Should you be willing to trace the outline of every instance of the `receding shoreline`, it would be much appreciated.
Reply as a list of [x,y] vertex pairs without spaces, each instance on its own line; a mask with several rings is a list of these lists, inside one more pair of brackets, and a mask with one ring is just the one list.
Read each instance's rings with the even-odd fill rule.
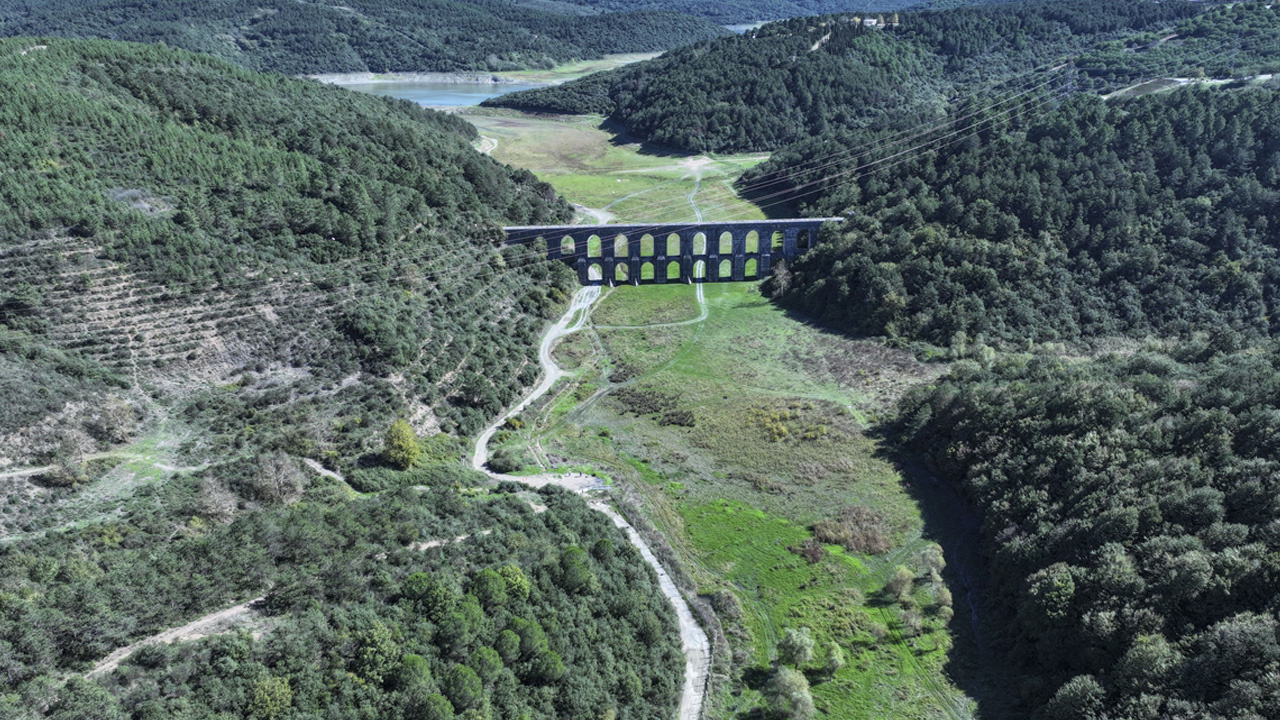
[[493,72],[473,71],[439,72],[393,72],[381,73],[369,72],[313,74],[303,76],[323,83],[339,85],[413,83],[467,84],[480,85],[555,85],[598,72],[657,57],[661,52],[610,54],[598,59],[572,61],[549,69],[510,70]]
[[520,84],[536,84],[529,81],[507,78],[492,73],[476,72],[452,72],[448,73],[430,72],[405,72],[383,73],[362,72],[358,73],[346,73],[306,75],[305,77],[327,84],[344,85],[367,84],[416,83],[464,84],[488,84],[497,85]]

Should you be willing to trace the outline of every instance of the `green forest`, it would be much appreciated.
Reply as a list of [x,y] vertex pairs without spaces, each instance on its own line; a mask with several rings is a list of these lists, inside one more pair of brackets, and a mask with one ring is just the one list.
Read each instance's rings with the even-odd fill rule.
[[[534,247],[505,247],[502,225],[568,223],[574,211],[546,182],[476,152],[477,131],[462,118],[285,75],[314,72],[530,68],[611,52],[677,48],[656,59],[494,103],[558,113],[598,113],[650,142],[694,152],[771,151],[736,187],[770,212],[845,217],[739,300],[714,297],[702,317],[756,307],[778,333],[716,335],[676,322],[694,352],[791,352],[787,362],[857,366],[831,390],[812,393],[868,455],[900,470],[881,481],[855,457],[807,455],[787,483],[769,479],[783,457],[747,432],[787,435],[801,411],[753,402],[744,420],[674,356],[691,409],[663,427],[698,439],[670,453],[707,464],[704,487],[655,464],[658,440],[623,458],[673,548],[654,546],[666,564],[691,552],[679,540],[739,544],[747,513],[709,514],[739,482],[769,505],[813,497],[816,521],[772,526],[776,546],[717,568],[690,564],[690,585],[736,584],[704,596],[708,636],[760,627],[761,635],[714,648],[709,708],[749,720],[805,720],[836,715],[824,694],[885,690],[832,684],[847,662],[874,684],[890,631],[921,687],[943,680],[987,717],[1038,720],[1264,720],[1280,717],[1280,258],[1280,52],[1280,10],[1258,0],[1236,3],[1112,0],[932,5],[883,28],[853,20],[894,14],[898,5],[818,0],[676,4],[667,0],[252,2],[0,0],[0,36],[0,61],[0,520],[0,717],[18,720],[410,720],[669,719],[680,701],[685,668],[675,612],[646,561],[611,520],[568,491],[489,481],[463,464],[471,438],[538,381],[538,337],[576,288],[575,274]],[[796,608],[790,620],[881,606],[849,654],[767,614],[778,596],[844,583],[818,561],[839,554],[875,592]],[[823,478],[844,493],[846,483],[882,482],[922,505],[919,562],[895,550],[897,528],[871,506],[827,507]],[[566,418],[578,447],[619,453],[626,430],[574,425],[573,413],[635,369],[620,363],[543,402],[546,417]],[[736,475],[707,428],[739,423],[768,470]],[[525,436],[537,441],[538,407],[506,423],[492,468],[521,471]],[[923,488],[933,474],[965,507],[946,505],[978,550],[953,546]],[[928,563],[929,633],[885,609],[914,604],[915,562]],[[854,14],[794,18],[731,37],[712,24],[769,12],[837,12]],[[107,662],[112,652],[222,610],[229,620]],[[618,383],[615,400],[668,420],[667,395]],[[812,323],[832,358],[787,346],[797,320]],[[796,577],[796,587],[738,585],[734,577]],[[548,443],[546,466],[571,465],[574,451]],[[894,352],[912,373],[882,386]],[[706,505],[673,511],[692,488],[706,493]],[[884,566],[864,578],[859,547]],[[743,364],[744,388],[766,379]]]
[[999,615],[993,650],[1024,676],[1004,683],[1003,694],[1024,709],[1016,715],[1058,720],[1099,718],[1272,718],[1280,716],[1280,531],[1280,356],[1271,342],[1241,352],[1213,337],[1179,344],[1164,352],[1158,343],[1134,353],[1074,361],[1050,354],[1009,354],[988,362],[961,361],[938,385],[917,390],[902,403],[899,436],[906,448],[928,456],[940,473],[957,482],[978,512],[991,581],[982,594]]
[[[475,129],[456,117],[156,45],[20,38],[0,40],[0,199],[0,430],[6,462],[48,467],[0,484],[0,716],[17,720],[405,718],[486,720],[594,716],[656,720],[670,716],[680,698],[684,666],[673,611],[652,570],[611,520],[556,487],[531,495],[512,483],[486,490],[484,476],[461,467],[462,441],[536,379],[535,347],[541,327],[566,299],[574,275],[521,249],[502,249],[501,224],[565,221],[568,205],[529,173],[498,164],[472,149]],[[125,657],[117,668],[99,664],[118,648],[247,601],[230,627],[196,632],[179,646],[151,645]],[[420,439],[404,418],[411,415],[438,430]],[[303,471],[303,459],[347,474]]]
[[[0,662],[6,679],[0,714],[13,720],[44,717],[59,720],[281,718],[537,718],[606,716],[650,720],[670,717],[680,694],[683,664],[672,606],[659,591],[657,577],[612,522],[569,493],[553,488],[533,497],[546,509],[535,512],[529,501],[505,490],[478,494],[458,491],[447,478],[417,477],[426,487],[357,498],[335,483],[314,482],[294,504],[272,503],[228,521],[209,496],[207,476],[173,477],[153,492],[143,493],[119,519],[0,546]],[[258,595],[247,627],[174,646],[150,645],[127,657],[117,669],[87,679],[81,676],[111,651],[148,635]]]
[[1280,237],[1274,224],[1280,196],[1280,87],[1188,89],[1118,102],[1078,96],[1054,110],[990,121],[974,117],[977,129],[964,140],[833,190],[818,203],[824,210],[850,213],[844,230],[792,265],[789,279],[774,278],[771,287],[784,301],[850,331],[921,340],[940,346],[981,342],[1003,345],[1122,336],[1186,336],[1209,328],[1234,344],[1273,336],[1280,268],[1275,256]]
[[[212,381],[181,388],[178,413],[206,430],[191,449],[198,453],[278,449],[332,463],[350,463],[375,450],[379,433],[407,407],[420,407],[444,430],[471,433],[536,379],[535,346],[542,324],[566,297],[574,277],[567,269],[535,262],[524,249],[501,250],[500,224],[564,220],[569,208],[531,174],[502,166],[472,150],[473,127],[454,117],[306,81],[253,73],[222,61],[171,49],[96,41],[42,41],[0,40],[0,146],[9,170],[0,175],[0,362],[17,369],[0,380],[12,393],[0,414],[0,429],[19,458],[58,462],[110,448],[132,432],[104,432],[98,403],[74,418],[59,415],[77,393],[110,398],[141,382],[193,375]],[[137,416],[151,401],[135,397],[126,402]]]
[[[832,145],[869,145],[902,128],[955,116],[963,106],[956,100],[1044,85],[1067,89],[1101,89],[1176,72],[1238,77],[1274,71],[1280,63],[1280,14],[1259,1],[1219,9],[1204,3],[1064,0],[1057,2],[1031,2],[900,13],[898,26],[871,28],[855,21],[870,14],[798,18],[770,24],[749,33],[677,49],[656,59],[553,87],[536,89],[492,99],[485,104],[562,113],[600,113],[625,126],[628,132],[656,143],[690,151],[731,152],[781,149],[782,156],[759,171],[784,168],[787,159],[829,152]],[[1055,70],[1070,61],[1075,72]]]
[[244,0],[212,3],[199,0],[0,0],[0,35],[94,38],[165,44],[219,57],[251,68],[293,74],[364,72],[492,71],[549,67],[572,60],[596,58],[604,54],[659,51],[727,33],[711,22],[663,9],[586,15],[560,12],[550,4],[524,4],[500,0],[326,0],[311,2]]
[[[726,24],[745,23],[827,13],[857,11],[885,12],[915,6],[938,4],[922,0],[816,0],[566,0],[562,0],[564,4],[579,6],[594,11],[618,12],[642,10],[679,12]],[[974,0],[971,4],[980,4],[980,0]]]

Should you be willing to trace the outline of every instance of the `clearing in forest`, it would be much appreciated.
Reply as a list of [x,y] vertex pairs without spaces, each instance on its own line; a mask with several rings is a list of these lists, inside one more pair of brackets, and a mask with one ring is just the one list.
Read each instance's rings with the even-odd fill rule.
[[498,142],[490,154],[499,161],[530,170],[577,206],[581,216],[596,224],[612,220],[642,222],[691,222],[706,218],[741,220],[761,219],[765,216],[758,207],[738,197],[732,184],[744,171],[767,158],[762,154],[731,156],[688,155],[644,146],[613,133],[600,116],[541,116],[500,109],[467,108],[462,115],[479,129],[481,134]]

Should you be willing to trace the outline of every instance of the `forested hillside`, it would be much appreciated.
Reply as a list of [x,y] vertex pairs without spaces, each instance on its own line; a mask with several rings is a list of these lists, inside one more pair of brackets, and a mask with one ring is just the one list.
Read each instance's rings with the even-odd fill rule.
[[[337,485],[314,484],[296,505],[274,504],[227,521],[204,491],[209,478],[173,478],[119,519],[0,546],[0,664],[0,715],[10,720],[237,717],[265,720],[298,716],[355,718],[590,717],[603,715],[650,720],[670,718],[677,703],[684,673],[673,609],[658,589],[658,579],[611,521],[571,494],[552,488],[537,498],[547,509],[537,513],[511,493],[464,497],[441,478],[417,478],[439,487],[351,499]],[[82,676],[116,648],[213,611],[265,594],[231,632],[173,646],[155,645],[136,651],[115,672]]]
[[[1067,1],[1014,3],[940,11],[901,13],[898,26],[866,27],[856,14],[795,19],[769,24],[746,35],[720,39],[673,51],[659,58],[558,86],[510,94],[487,104],[551,111],[603,113],[626,126],[629,132],[652,141],[694,151],[772,150],[807,138],[858,129],[873,131],[891,130],[948,115],[952,99],[997,87],[1005,81],[1026,79],[1034,69],[1058,65],[1105,42],[1145,44],[1159,38],[1182,21],[1204,12],[1205,6],[1194,2]],[[1113,79],[1123,64],[1112,52],[1099,57],[1098,74]],[[1202,52],[1201,44],[1175,42],[1179,57]],[[1262,43],[1276,46],[1274,13],[1265,11],[1272,33]]]
[[[454,117],[306,81],[261,74],[186,51],[102,41],[0,40],[0,272],[0,449],[5,467],[49,462],[50,466],[0,477],[0,716],[14,720],[232,717],[271,720],[301,715],[352,718],[670,717],[684,678],[673,612],[646,563],[608,519],[565,491],[517,497],[515,485],[482,491],[483,475],[462,469],[460,441],[440,433],[419,444],[413,430],[469,432],[534,379],[536,336],[573,279],[524,253],[501,252],[500,223],[564,221],[568,210],[546,185],[473,151],[474,129]],[[188,643],[139,649],[116,670],[104,662],[114,650],[204,617],[222,619],[184,632]],[[303,469],[303,459],[342,469],[346,476]]]
[[839,235],[797,260],[788,277],[774,277],[769,287],[788,305],[801,308],[847,330],[917,339],[943,346],[981,341],[1003,345],[1120,336],[1183,336],[1209,329],[1246,340],[1275,335],[1280,269],[1276,215],[1280,208],[1280,88],[1273,84],[1258,87],[1187,89],[1125,101],[1079,96],[1056,108],[1025,115],[970,120],[978,127],[967,139],[864,177],[832,193],[819,203],[824,212],[839,211],[851,217]]
[[0,0],[0,35],[100,38],[165,44],[220,57],[254,69],[296,74],[359,72],[491,71],[542,67],[612,53],[659,51],[726,33],[707,20],[665,11],[625,12],[586,16],[545,9],[551,4],[532,7],[506,0],[321,0],[310,2],[287,0],[231,0],[213,3],[197,0]]
[[1076,363],[1056,356],[1006,356],[987,368],[964,362],[935,387],[922,389],[903,403],[903,433],[909,448],[931,457],[939,471],[960,485],[980,515],[991,584],[982,591],[988,606],[999,609],[992,649],[1026,674],[1002,683],[1004,697],[1021,703],[1019,716],[1061,720],[1089,718],[1280,718],[1280,594],[1280,358],[1273,343],[1238,352],[1223,334],[1208,340],[1179,345],[1171,356],[1155,350]]
[[[4,462],[56,461],[70,463],[130,438],[157,397],[205,430],[189,451],[226,460],[267,447],[345,465],[373,450],[391,419],[406,413],[420,430],[472,431],[536,379],[536,336],[572,284],[572,274],[501,246],[500,224],[564,220],[569,208],[531,174],[501,166],[470,148],[474,130],[463,121],[417,107],[280,76],[260,75],[215,59],[161,47],[90,41],[13,39],[0,42],[0,148],[8,171],[0,175],[0,360],[10,369],[0,382],[13,391],[0,414]],[[149,389],[146,398],[123,388]],[[116,422],[101,419],[114,406]]]

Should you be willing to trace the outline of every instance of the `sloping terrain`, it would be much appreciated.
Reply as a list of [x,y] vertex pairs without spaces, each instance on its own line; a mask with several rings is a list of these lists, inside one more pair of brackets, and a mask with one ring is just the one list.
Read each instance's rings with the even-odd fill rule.
[[[375,467],[382,434],[396,415],[412,420],[418,429],[469,432],[537,377],[536,335],[573,278],[528,252],[502,251],[501,223],[564,221],[570,209],[545,185],[473,150],[474,130],[454,117],[314,83],[255,72],[186,51],[102,41],[0,40],[0,154],[8,161],[0,177],[0,453],[0,715],[6,718],[283,717],[341,707],[362,717],[572,716],[667,717],[679,703],[682,664],[674,615],[655,575],[612,523],[564,490],[544,489],[535,513],[511,485],[492,493],[473,487],[484,478],[459,466],[459,441],[435,433],[413,473]],[[254,619],[235,633],[191,623],[229,614]],[[302,474],[320,462],[356,472]],[[461,536],[469,542],[435,546],[428,539]],[[253,609],[216,614],[256,596]],[[177,645],[133,643],[190,635]]]
[[532,7],[504,0],[313,0],[236,0],[212,3],[198,0],[51,0],[0,0],[0,36],[50,35],[160,43],[218,56],[251,68],[295,74],[410,71],[505,70],[541,67],[613,53],[659,51],[726,33],[708,21],[664,10],[581,15],[579,10],[566,5]]
[[[668,10],[706,18],[719,23],[744,23],[826,13],[852,11],[880,13],[908,7],[931,4],[926,0],[808,0],[657,0],[561,0],[558,4],[576,6],[595,11]],[[966,4],[981,4],[982,0],[960,0]],[[538,6],[537,0],[531,0],[528,4]]]
[[938,346],[1016,345],[1031,342],[1083,342],[1119,336],[1189,337],[1198,331],[1220,334],[1224,349],[1275,334],[1278,235],[1273,221],[1280,199],[1280,89],[1273,83],[1253,87],[1184,89],[1125,101],[1083,97],[1017,120],[975,123],[969,139],[854,181],[823,200],[851,216],[840,234],[796,262],[785,282],[775,277],[770,287],[783,301],[848,330],[922,340]]
[[[1272,7],[1260,2],[1216,6],[1205,2],[1066,1],[1009,3],[935,11],[911,11],[888,16],[863,13],[798,18],[769,24],[740,36],[719,39],[672,51],[659,58],[561,85],[505,95],[484,104],[547,112],[605,114],[635,136],[690,151],[733,152],[782,149],[780,157],[763,169],[785,176],[788,163],[831,155],[833,146],[873,147],[906,128],[958,117],[972,109],[962,100],[1023,98],[1029,88],[1051,92],[1111,89],[1162,76],[1248,77],[1276,71],[1280,50],[1280,20]],[[833,170],[848,169],[846,164],[831,163]],[[885,23],[867,27],[863,20]]]
[[0,319],[5,363],[21,368],[5,375],[21,402],[5,408],[0,435],[23,441],[3,444],[4,463],[33,464],[90,454],[129,438],[129,418],[103,424],[100,409],[123,400],[135,422],[157,401],[201,429],[197,454],[274,447],[336,463],[351,462],[396,414],[406,414],[419,427],[472,431],[536,377],[536,336],[544,316],[551,314],[571,279],[523,252],[500,251],[500,224],[563,220],[570,212],[549,187],[473,151],[471,126],[455,118],[310,82],[253,73],[218,60],[169,49],[95,41],[0,40],[0,153],[10,160],[0,179]]

